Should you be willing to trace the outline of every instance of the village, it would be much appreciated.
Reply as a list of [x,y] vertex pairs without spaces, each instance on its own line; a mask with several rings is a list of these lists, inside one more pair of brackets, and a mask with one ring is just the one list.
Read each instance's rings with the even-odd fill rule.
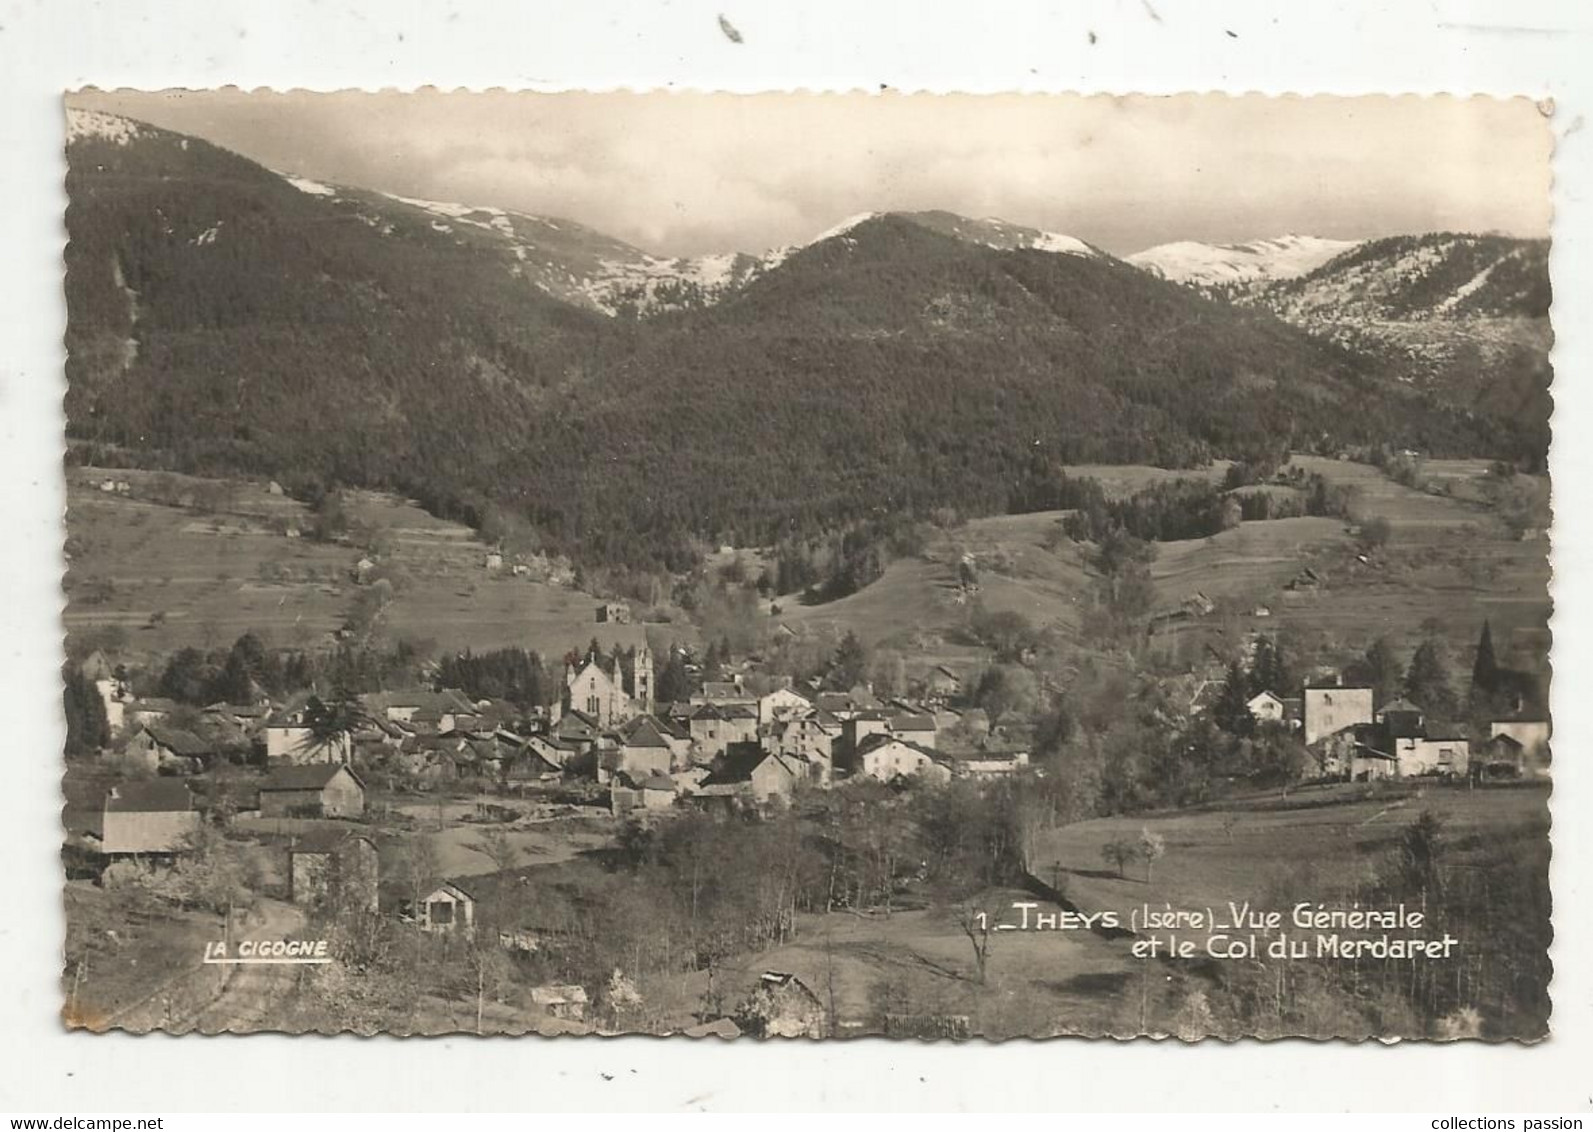
[[[104,720],[98,757],[69,772],[66,858],[70,883],[138,893],[185,891],[177,877],[222,874],[229,926],[233,901],[279,903],[304,937],[369,921],[453,948],[490,946],[508,964],[557,952],[548,928],[524,903],[506,912],[504,892],[561,859],[604,853],[689,817],[739,826],[822,809],[827,793],[865,808],[949,790],[1009,798],[1046,786],[1047,766],[1034,758],[1035,722],[1009,713],[994,727],[969,674],[944,664],[927,668],[906,696],[878,695],[866,679],[841,689],[822,677],[800,682],[716,655],[711,670],[683,648],[667,661],[691,676],[686,699],[660,700],[655,656],[647,645],[605,653],[596,643],[566,656],[556,700],[529,706],[436,684],[323,699],[310,688],[276,699],[248,676],[248,698],[199,705],[135,693],[128,669],[99,649],[75,663],[76,686],[93,695],[85,711]],[[1356,665],[1289,676],[1271,636],[1257,632],[1238,660],[1171,683],[1187,735],[1214,727],[1231,742],[1212,770],[1212,783],[1331,787],[1335,784],[1459,784],[1469,789],[1547,779],[1549,726],[1533,679],[1499,667],[1485,638],[1473,677],[1487,682],[1492,713],[1435,715],[1400,691],[1374,688]],[[814,993],[815,971],[750,971],[739,1001],[694,1005],[683,1029],[699,1034],[824,1034],[842,1022]],[[613,987],[549,979],[493,999],[478,979],[474,1028],[497,1009],[499,1027],[563,1032],[610,1028],[634,987],[617,967]],[[912,889],[910,874],[886,871],[885,906]],[[594,624],[627,620],[628,605],[608,600],[595,608]],[[258,641],[240,640],[233,653],[261,659]],[[1416,660],[1403,688],[1421,686]],[[1244,768],[1219,765],[1248,755]]]

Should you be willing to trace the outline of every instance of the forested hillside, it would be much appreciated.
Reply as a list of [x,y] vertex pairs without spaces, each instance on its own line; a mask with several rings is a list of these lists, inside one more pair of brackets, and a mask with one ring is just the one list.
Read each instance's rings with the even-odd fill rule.
[[1427,391],[1442,402],[1497,422],[1503,446],[1540,469],[1546,457],[1549,435],[1552,333],[1549,321],[1551,297],[1547,241],[1484,235],[1438,233],[1367,241],[1303,276],[1254,287],[1238,297],[1263,305],[1290,322],[1375,359],[1400,381]]
[[506,516],[530,521],[523,535],[590,561],[682,570],[707,542],[769,542],[783,535],[828,530],[882,512],[1001,511],[1027,478],[1056,463],[1136,461],[1185,468],[1221,456],[1382,442],[1442,453],[1515,457],[1516,433],[1395,379],[1383,362],[1304,333],[1266,311],[1212,300],[1087,249],[1068,255],[1030,235],[992,238],[989,223],[877,215],[797,251],[717,303],[638,320],[608,318],[549,296],[506,242],[477,238],[418,204],[373,211],[372,198],[316,192],[201,141],[139,126],[127,132],[82,131],[68,148],[69,431],[98,461],[130,460],[187,471],[245,473],[402,489],[442,514],[503,530]]

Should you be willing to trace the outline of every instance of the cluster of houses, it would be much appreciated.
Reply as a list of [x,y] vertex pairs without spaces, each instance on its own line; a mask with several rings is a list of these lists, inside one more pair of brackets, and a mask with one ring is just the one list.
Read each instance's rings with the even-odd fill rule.
[[[91,654],[81,669],[101,695],[122,758],[155,776],[171,813],[192,814],[192,803],[181,779],[229,764],[265,764],[263,777],[244,777],[259,794],[237,804],[269,818],[307,817],[360,818],[365,812],[366,774],[373,768],[422,788],[453,783],[493,784],[512,791],[581,779],[607,788],[613,813],[665,809],[687,801],[704,807],[760,806],[787,800],[802,786],[824,789],[843,779],[933,782],[1011,775],[1028,765],[1028,753],[1003,743],[981,709],[953,709],[947,701],[958,680],[949,669],[932,673],[923,699],[877,697],[867,685],[831,692],[785,686],[754,692],[742,678],[708,682],[686,702],[657,702],[653,658],[645,644],[624,660],[593,654],[566,669],[561,701],[530,713],[504,701],[474,700],[458,689],[390,691],[363,695],[344,728],[316,727],[308,694],[280,703],[214,704],[201,708],[133,696],[103,655]],[[175,838],[162,836],[103,851],[166,854]],[[127,803],[107,797],[105,813]]]
[[1403,697],[1377,705],[1373,688],[1336,682],[1305,684],[1299,697],[1281,697],[1268,689],[1260,692],[1247,703],[1256,722],[1281,724],[1298,731],[1304,744],[1316,755],[1324,777],[1361,781],[1387,778],[1442,777],[1490,779],[1542,778],[1548,774],[1550,726],[1547,716],[1518,702],[1515,711],[1488,721],[1488,736],[1473,736],[1468,724],[1430,717],[1424,708]]
[[[846,777],[890,782],[907,778],[943,783],[957,776],[989,777],[1010,774],[1027,765],[1028,752],[1006,748],[993,738],[983,711],[958,711],[939,703],[877,697],[867,686],[827,693],[780,686],[759,694],[739,679],[706,682],[687,702],[657,703],[652,699],[651,660],[642,649],[627,680],[592,656],[567,674],[567,695],[546,734],[531,736],[526,745],[554,772],[563,774],[590,765],[597,783],[609,786],[615,813],[668,807],[683,799],[703,804],[762,804],[789,798],[801,784],[823,789]],[[944,750],[939,736],[953,727],[964,741]]]

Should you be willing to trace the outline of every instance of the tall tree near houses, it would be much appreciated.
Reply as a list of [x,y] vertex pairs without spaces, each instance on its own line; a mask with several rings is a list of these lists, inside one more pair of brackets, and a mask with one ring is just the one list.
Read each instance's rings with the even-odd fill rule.
[[1379,636],[1369,646],[1361,662],[1354,666],[1354,677],[1373,688],[1375,705],[1380,706],[1399,697],[1402,690],[1402,675],[1397,656],[1387,637]]
[[1440,642],[1430,637],[1419,645],[1413,657],[1405,679],[1403,691],[1406,697],[1422,707],[1430,718],[1453,718],[1459,707],[1452,685],[1447,660]]
[[1212,715],[1217,725],[1231,734],[1240,736],[1249,735],[1254,731],[1255,721],[1248,704],[1250,698],[1248,677],[1237,659],[1231,663],[1221,692],[1213,708]]
[[1500,671],[1493,645],[1490,622],[1485,620],[1478,643],[1472,674],[1470,697],[1473,704],[1487,703],[1499,690]]
[[834,665],[831,670],[828,681],[831,687],[840,690],[847,690],[862,682],[865,676],[868,657],[865,647],[853,631],[848,630],[837,649]]

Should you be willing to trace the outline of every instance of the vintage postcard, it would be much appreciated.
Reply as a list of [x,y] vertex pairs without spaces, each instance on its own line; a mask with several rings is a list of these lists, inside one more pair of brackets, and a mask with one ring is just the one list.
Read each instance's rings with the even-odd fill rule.
[[1137,1035],[1539,1040],[1550,1030],[1550,133],[1546,109],[1527,99],[291,92],[77,92],[66,97],[67,503],[62,1019],[73,1030],[947,1038]]

